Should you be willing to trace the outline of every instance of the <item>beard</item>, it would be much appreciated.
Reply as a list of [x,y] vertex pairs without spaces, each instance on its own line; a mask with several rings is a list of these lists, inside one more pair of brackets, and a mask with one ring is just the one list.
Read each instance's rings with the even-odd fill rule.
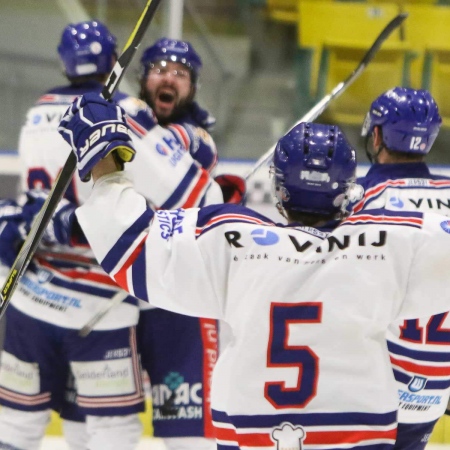
[[190,94],[185,98],[178,101],[174,106],[171,113],[167,116],[162,117],[158,115],[153,98],[145,88],[145,86],[141,86],[140,99],[146,102],[152,109],[155,114],[160,125],[164,126],[182,121],[186,115],[188,115],[191,109],[193,101],[195,94],[195,89],[192,89]]

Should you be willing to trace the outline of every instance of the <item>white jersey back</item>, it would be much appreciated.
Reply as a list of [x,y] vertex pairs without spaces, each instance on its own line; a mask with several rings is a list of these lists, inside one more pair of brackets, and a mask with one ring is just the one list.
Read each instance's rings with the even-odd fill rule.
[[[450,394],[450,370],[448,362],[450,358],[450,317],[446,311],[438,315],[422,317],[415,320],[394,322],[390,327],[387,336],[393,370],[398,383],[399,407],[399,421],[403,423],[428,423],[439,419],[445,412]],[[356,211],[369,210],[382,207],[394,211],[431,211],[450,216],[450,178],[432,174],[424,163],[409,163],[405,164],[373,165],[366,176],[360,180],[366,188],[364,197],[355,207]],[[428,303],[431,293],[422,300]]]
[[[122,174],[116,173],[98,181],[89,200],[76,213],[101,265],[128,291],[163,308],[190,315],[223,319],[231,326],[232,340],[220,356],[214,372],[212,402],[213,416],[219,443],[230,448],[278,448],[277,443],[293,433],[306,445],[315,448],[348,448],[359,445],[392,444],[395,440],[397,400],[396,389],[385,341],[385,332],[391,321],[445,311],[450,306],[450,282],[446,269],[450,261],[449,221],[442,216],[413,213],[372,212],[351,216],[330,234],[311,229],[279,226],[248,209],[234,205],[223,205],[196,210],[160,211],[153,215]],[[108,235],[103,232],[107,223],[110,227]],[[423,303],[425,294],[431,299]]]

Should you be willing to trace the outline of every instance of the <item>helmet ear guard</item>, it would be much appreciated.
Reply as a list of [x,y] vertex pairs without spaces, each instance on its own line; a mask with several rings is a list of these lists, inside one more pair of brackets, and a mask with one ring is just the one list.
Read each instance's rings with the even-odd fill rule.
[[438,134],[442,121],[436,103],[430,93],[425,90],[416,90],[408,88],[396,87],[384,93],[374,100],[366,117],[361,132],[362,136],[370,137],[375,127],[379,126],[382,132],[384,146],[392,151],[420,154],[424,155],[428,154]]
[[58,46],[58,52],[64,67],[67,76],[73,78],[94,75],[102,75],[110,73],[114,64],[113,56],[116,55],[116,38],[108,29],[105,25],[98,21],[86,21],[74,24],[69,24],[63,31],[60,42]]
[[318,215],[345,214],[347,206],[350,200],[350,194],[354,196],[353,188],[356,177],[356,153],[347,141],[339,127],[312,123],[302,123],[296,126],[278,141],[274,154],[273,166],[271,170],[273,177],[273,186],[275,195],[282,209]]

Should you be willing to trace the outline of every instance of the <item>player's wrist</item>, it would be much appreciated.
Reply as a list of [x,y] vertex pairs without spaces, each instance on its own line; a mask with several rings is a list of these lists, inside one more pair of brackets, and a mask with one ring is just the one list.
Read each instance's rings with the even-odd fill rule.
[[117,165],[113,155],[109,154],[104,158],[99,161],[92,169],[92,178],[94,183],[100,178],[105,175],[111,174],[120,170]]

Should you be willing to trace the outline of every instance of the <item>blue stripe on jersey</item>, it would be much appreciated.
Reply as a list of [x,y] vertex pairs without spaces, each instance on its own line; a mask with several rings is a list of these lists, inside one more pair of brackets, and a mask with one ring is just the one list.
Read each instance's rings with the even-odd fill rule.
[[[436,390],[447,389],[450,385],[450,379],[440,380],[427,379],[427,381],[423,390]],[[405,373],[393,368],[394,375],[396,380],[401,383],[407,385],[410,383],[413,377]]]
[[143,300],[149,301],[147,293],[146,274],[146,248],[144,245],[140,253],[133,264],[132,271],[132,280],[134,295],[140,299]]
[[198,167],[195,163],[192,163],[188,171],[178,186],[172,194],[160,208],[161,209],[171,209],[176,206],[179,202],[182,196],[184,195],[196,174],[200,171]]
[[266,415],[253,415],[249,416],[243,415],[229,415],[223,411],[212,410],[212,415],[213,421],[223,423],[231,423],[237,428],[264,428],[278,426],[280,423],[285,422],[307,426],[321,426],[360,425],[377,426],[390,425],[396,422],[397,413],[394,411],[387,413],[382,413],[378,414],[372,413],[310,413],[288,414]]
[[370,223],[383,224],[402,225],[421,228],[423,224],[423,212],[403,211],[392,211],[384,209],[374,209],[372,210],[362,210],[351,215],[338,226],[365,224],[372,224]]
[[[360,445],[355,445],[355,447],[359,450],[390,450],[394,447],[390,444],[374,444],[372,445],[368,445],[364,446]],[[240,450],[240,446],[234,446],[217,444],[217,450]],[[346,446],[347,449],[350,449],[354,447],[350,447]]]
[[[204,227],[209,222],[217,216],[229,214],[233,214],[238,216],[241,215],[244,217],[252,217],[266,223],[268,225],[274,225],[275,223],[270,219],[260,214],[253,210],[241,205],[231,204],[222,204],[218,205],[213,205],[207,206],[201,209],[198,214],[197,227]],[[238,222],[240,221],[237,217],[236,219],[232,221]]]
[[[118,291],[113,286],[109,289],[102,288],[94,286],[90,284],[86,284],[79,282],[75,279],[71,279],[68,282],[66,279],[58,277],[57,273],[52,271],[52,277],[49,282],[52,285],[61,287],[75,292],[91,294],[100,297],[107,298],[111,298]],[[36,274],[41,270],[33,266],[28,269]]]
[[413,350],[396,344],[388,340],[388,349],[391,353],[407,357],[413,359],[417,361],[442,362],[450,362],[450,351],[444,352],[433,352]]
[[123,256],[129,249],[136,240],[141,232],[147,228],[155,213],[149,207],[144,212],[122,235],[107,254],[101,263],[102,267],[107,273],[111,273]]

